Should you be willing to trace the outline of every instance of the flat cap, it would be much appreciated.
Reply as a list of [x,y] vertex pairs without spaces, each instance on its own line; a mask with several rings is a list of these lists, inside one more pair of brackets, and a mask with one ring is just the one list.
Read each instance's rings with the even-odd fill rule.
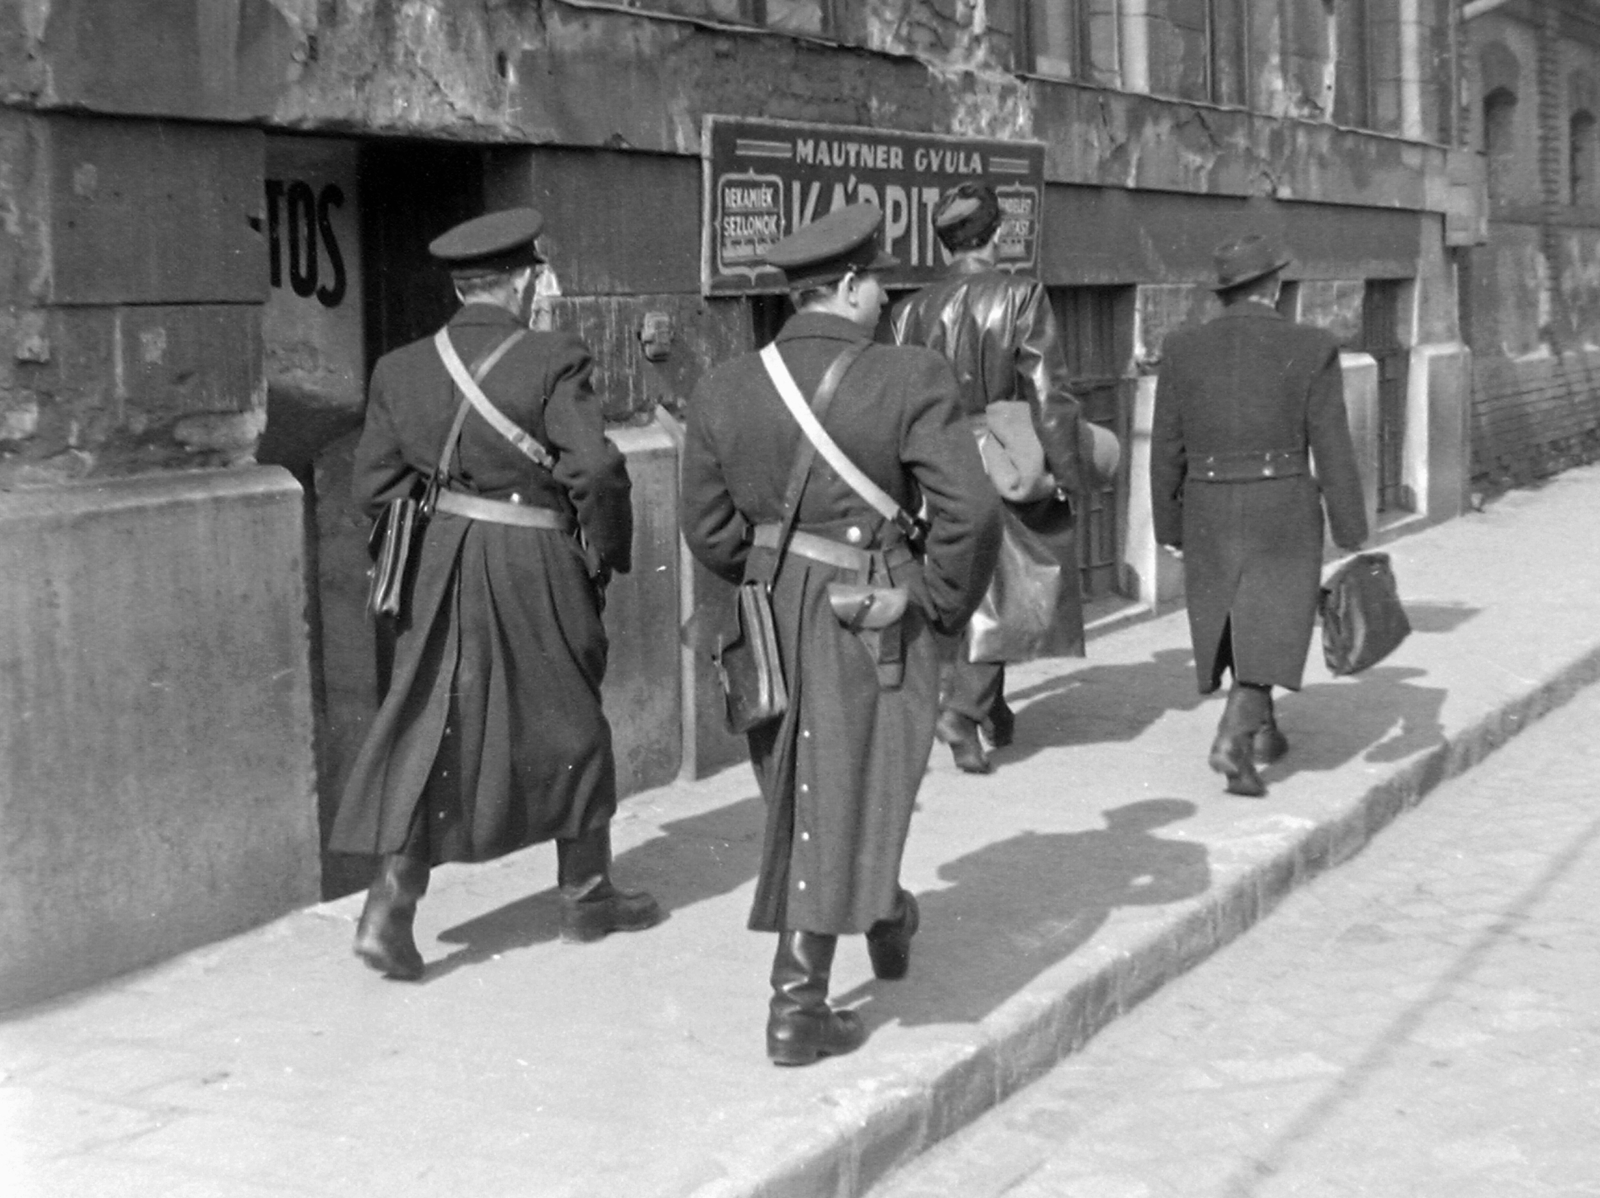
[[936,204],[933,213],[933,222],[936,233],[948,248],[966,248],[984,244],[1000,225],[1002,214],[996,191],[985,183],[964,182],[946,190]]
[[765,257],[766,262],[784,273],[789,284],[794,287],[820,286],[840,280],[852,271],[876,271],[899,265],[899,260],[882,249],[877,236],[883,222],[883,212],[874,204],[863,201],[836,210],[791,234],[771,246]]
[[530,207],[519,207],[488,213],[457,225],[433,240],[429,246],[430,254],[448,266],[452,273],[490,273],[517,268],[546,260],[538,252],[535,241],[544,224],[542,214]]

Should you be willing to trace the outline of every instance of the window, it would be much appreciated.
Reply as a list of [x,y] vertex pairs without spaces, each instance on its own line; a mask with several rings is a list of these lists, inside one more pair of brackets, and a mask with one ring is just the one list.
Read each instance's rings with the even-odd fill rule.
[[1036,74],[1060,79],[1087,79],[1090,74],[1087,52],[1086,5],[1082,0],[1026,0],[1024,11],[1026,23],[1024,63]]
[[1513,139],[1514,118],[1517,101],[1515,94],[1505,88],[1498,88],[1485,96],[1483,103],[1483,120],[1488,190],[1491,202],[1505,202],[1514,192],[1513,186],[1515,161]]
[[1335,86],[1333,120],[1337,124],[1353,128],[1371,128],[1372,90],[1370,51],[1370,21],[1369,0],[1346,0],[1337,5],[1337,17],[1335,55]]
[[621,0],[627,7],[730,24],[739,24],[798,34],[827,35],[834,31],[833,0]]
[[1248,5],[1246,0],[1151,0],[1150,67],[1153,89],[1185,99],[1243,106],[1248,102]]
[[1596,204],[1596,122],[1594,116],[1587,111],[1580,110],[1571,117],[1569,124],[1569,171],[1570,203],[1576,207]]

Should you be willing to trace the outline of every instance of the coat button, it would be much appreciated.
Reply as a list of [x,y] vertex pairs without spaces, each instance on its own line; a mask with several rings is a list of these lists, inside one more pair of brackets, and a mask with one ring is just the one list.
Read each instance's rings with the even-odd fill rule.
[[523,499],[520,493],[514,492],[509,496],[509,501],[514,504],[522,504]]
[[857,526],[851,526],[846,531],[846,540],[853,545],[859,544],[862,540],[864,535],[861,529]]
[[802,831],[801,836],[802,841],[809,841],[810,835],[808,831]]
[[803,794],[808,793],[809,789],[807,784],[801,783],[798,788],[799,792]]
[[797,889],[803,892],[806,888],[806,883],[803,879],[797,882]]

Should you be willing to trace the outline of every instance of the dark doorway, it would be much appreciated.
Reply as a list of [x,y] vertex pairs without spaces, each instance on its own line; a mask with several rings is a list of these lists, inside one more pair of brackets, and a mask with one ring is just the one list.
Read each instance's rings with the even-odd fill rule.
[[1402,335],[1402,303],[1405,296],[1405,280],[1369,280],[1365,287],[1361,349],[1376,359],[1378,378],[1378,511],[1380,518],[1416,511],[1413,490],[1404,482],[1404,460],[1407,425],[1407,383],[1410,357]]
[[366,342],[368,371],[382,353],[432,333],[449,318],[457,306],[448,276],[428,255],[427,243],[455,224],[482,213],[484,205],[484,151],[478,147],[409,142],[381,142],[365,146],[361,161],[361,181],[364,258],[366,265]]
[[1093,491],[1088,498],[1088,509],[1079,525],[1078,548],[1083,598],[1090,601],[1123,595],[1122,564],[1125,537],[1127,457],[1129,439],[1131,388],[1122,373],[1131,356],[1133,287],[1087,286],[1050,289],[1069,371],[1071,390],[1081,405],[1082,417],[1115,433],[1123,450],[1123,465],[1116,480]]

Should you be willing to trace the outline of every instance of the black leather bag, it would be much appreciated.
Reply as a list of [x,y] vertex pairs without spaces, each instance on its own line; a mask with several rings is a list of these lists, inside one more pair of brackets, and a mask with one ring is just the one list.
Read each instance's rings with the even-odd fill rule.
[[738,586],[731,627],[724,634],[713,656],[725,700],[727,726],[731,732],[741,735],[781,717],[787,709],[788,700],[769,588],[763,580],[749,580]]
[[403,610],[403,599],[408,573],[415,559],[415,548],[421,538],[423,502],[410,496],[390,500],[376,522],[369,537],[368,550],[373,563],[369,571],[368,610],[373,617],[397,618]]
[[1398,596],[1398,589],[1388,553],[1361,553],[1352,558],[1331,575],[1320,591],[1320,606],[1324,660],[1330,672],[1337,676],[1354,674],[1373,666],[1391,654],[1411,632],[1411,625]]

